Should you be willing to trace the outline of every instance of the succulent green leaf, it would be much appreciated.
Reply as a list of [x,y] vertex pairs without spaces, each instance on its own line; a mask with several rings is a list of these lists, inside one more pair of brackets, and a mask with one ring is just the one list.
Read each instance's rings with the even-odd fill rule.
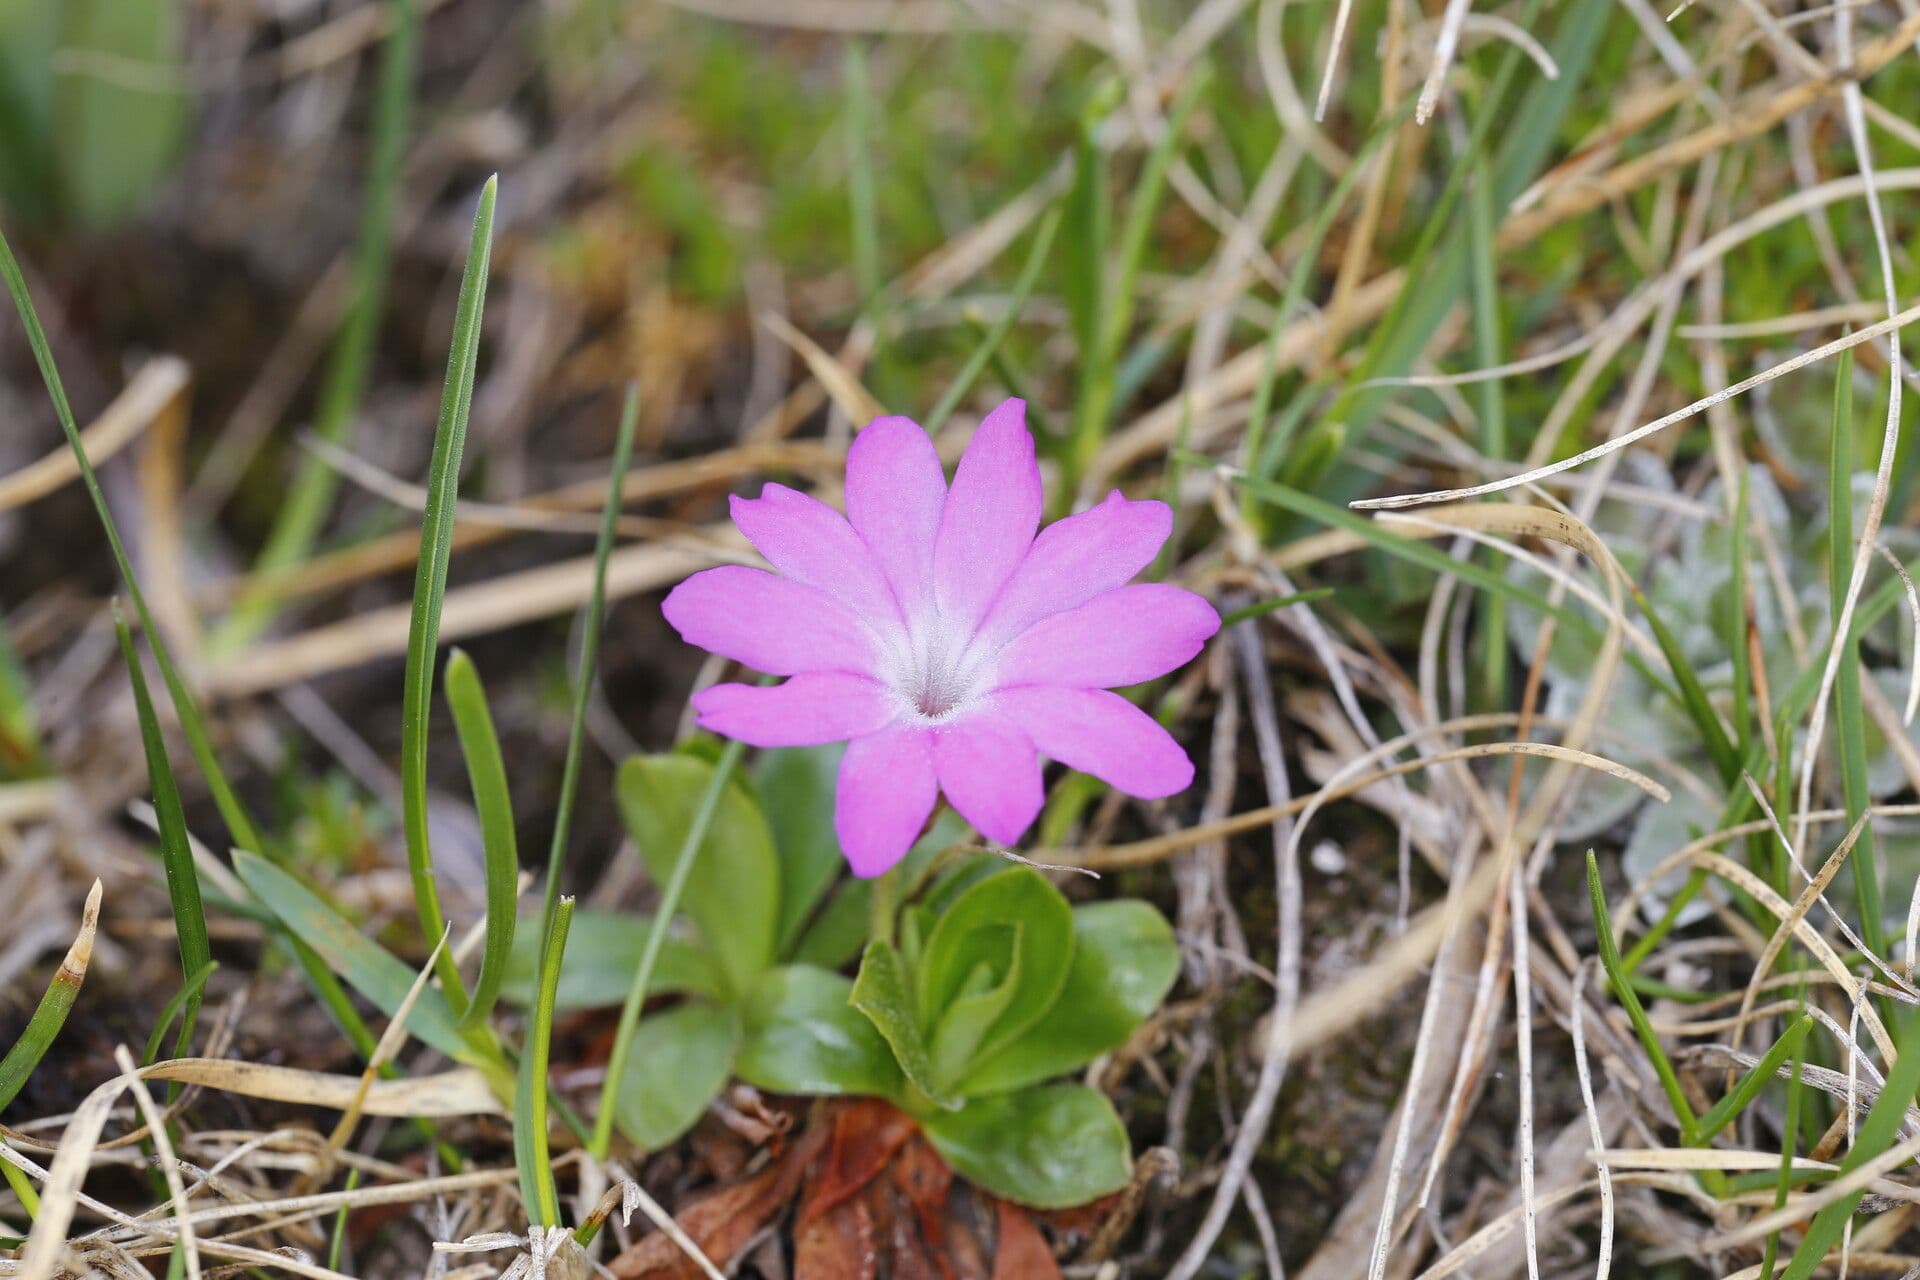
[[694,1001],[642,1020],[622,1077],[616,1106],[618,1126],[629,1139],[648,1150],[657,1150],[676,1140],[697,1122],[711,1100],[720,1092],[729,1077],[739,1038],[738,1021],[733,1010]]
[[1170,925],[1154,907],[1139,900],[1118,900],[1078,906],[1072,913],[1076,945],[1064,988],[1047,1015],[989,1058],[975,1063],[968,1071],[961,1089],[971,1096],[1020,1088],[1075,1070],[1122,1043],[1157,1008],[1178,975],[1179,953]]
[[855,984],[841,975],[806,965],[790,965],[767,972],[742,1005],[746,1035],[734,1070],[743,1079],[763,1089],[796,1094],[877,1096],[897,1099],[902,1095],[903,1076],[891,1050],[872,1022],[851,1004]]
[[1131,1162],[1127,1135],[1107,1097],[1083,1084],[1057,1084],[975,1099],[961,1109],[927,1116],[921,1123],[931,1143],[956,1171],[980,1187],[1009,1200],[1037,1208],[1059,1208],[1085,1203],[1124,1187],[1130,1178]]
[[[934,923],[917,970],[918,1009],[925,1025],[942,1028],[952,1007],[989,989],[967,986],[983,963],[993,975],[993,987],[1010,980],[1012,985],[992,1022],[973,1033],[974,1049],[981,1056],[995,1052],[1041,1019],[1056,1002],[1066,981],[1075,945],[1072,910],[1062,895],[1044,877],[1030,868],[1016,867],[990,875],[960,894]],[[972,1006],[965,1019],[978,1018],[978,1006]]]
[[870,925],[872,881],[848,877],[837,887],[785,956],[789,960],[831,970],[840,970],[859,954],[867,938]]
[[874,939],[866,949],[852,993],[852,1005],[870,1021],[891,1048],[906,1080],[939,1106],[955,1106],[956,1101],[938,1089],[926,1038],[916,1009],[909,972],[899,950],[882,939]]
[[780,893],[776,950],[782,956],[790,954],[838,873],[843,860],[833,822],[838,767],[843,748],[832,746],[772,750],[762,754],[752,774],[780,857]]
[[983,1041],[1021,988],[1021,949],[1017,942],[1021,926],[1015,925],[1015,944],[1010,950],[1011,962],[1002,972],[985,960],[977,961],[960,991],[942,1011],[931,1038],[930,1055],[935,1076],[944,1090],[961,1092],[970,1064]]

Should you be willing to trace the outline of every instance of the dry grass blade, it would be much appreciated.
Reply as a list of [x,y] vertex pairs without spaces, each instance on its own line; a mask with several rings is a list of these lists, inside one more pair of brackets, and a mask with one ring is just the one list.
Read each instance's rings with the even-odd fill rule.
[[[320,675],[404,653],[412,610],[395,604],[283,639],[262,644],[208,670],[204,684],[211,695],[235,697],[281,687]],[[504,575],[448,591],[442,608],[439,635],[444,643],[575,610],[591,596],[595,579],[595,558],[589,555]],[[611,601],[672,584],[698,569],[745,558],[743,553],[649,545],[618,549],[607,559],[606,598]]]
[[1563,460],[1517,475],[1470,487],[1355,501],[1351,505],[1356,509],[1395,509],[1445,502],[1459,502],[1533,484],[1618,451],[1770,381],[1920,321],[1920,303],[1876,324],[1791,358],[1616,437]]
[[447,945],[450,929],[439,941],[383,1032],[361,1075],[359,1089],[345,1108],[329,1139],[329,1145],[337,1149],[345,1145],[364,1110],[368,1096],[378,1083],[380,1073],[406,1043],[408,1018],[432,977],[441,952]]
[[835,404],[857,425],[864,425],[885,414],[885,409],[861,383],[856,373],[779,315],[770,313],[761,318],[761,322],[802,356],[813,375],[825,389]]
[[[187,390],[191,375],[185,361],[164,355],[150,360],[139,369],[97,419],[79,435],[91,461],[98,466],[117,454],[147,429]],[[63,445],[36,461],[0,478],[0,512],[20,508],[42,498],[81,477],[79,466],[71,449]]]
[[482,1073],[463,1067],[432,1075],[365,1083],[360,1076],[337,1075],[294,1068],[219,1059],[173,1059],[142,1069],[141,1078],[178,1081],[258,1098],[344,1111],[358,1104],[363,1114],[398,1117],[430,1117],[505,1114]]
[[129,1051],[123,1044],[115,1048],[115,1060],[132,1089],[141,1114],[154,1143],[158,1160],[173,1203],[176,1218],[180,1220],[179,1251],[184,1255],[186,1272],[190,1280],[201,1280],[201,1262],[193,1228],[187,1219],[188,1199],[166,1125],[150,1093],[141,1079]]

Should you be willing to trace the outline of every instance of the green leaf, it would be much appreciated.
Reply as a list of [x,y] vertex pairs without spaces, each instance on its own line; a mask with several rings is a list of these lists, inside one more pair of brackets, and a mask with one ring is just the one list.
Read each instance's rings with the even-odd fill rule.
[[[626,995],[652,925],[651,916],[606,912],[581,912],[574,916],[557,989],[556,1007],[562,1011],[620,1005]],[[712,955],[690,939],[668,937],[663,943],[646,995],[689,994],[719,999],[726,990],[726,983]],[[531,916],[516,933],[502,988],[502,998],[517,1005],[531,1005],[536,992],[540,958],[540,922]]]
[[1076,948],[1064,987],[1047,1015],[990,1058],[973,1064],[961,1085],[969,1096],[1020,1088],[1072,1071],[1121,1044],[1160,1004],[1179,973],[1179,952],[1170,925],[1154,907],[1139,900],[1117,900],[1079,906],[1072,911]]
[[953,999],[942,1011],[934,1027],[929,1051],[936,1080],[947,1090],[958,1091],[971,1062],[994,1025],[1006,1011],[1021,988],[1023,953],[1018,941],[1024,926],[1012,925],[1014,944],[1009,952],[1010,961],[1001,972],[986,960],[977,961]]
[[[951,1009],[971,1018],[978,1012],[958,1002],[975,997],[985,989],[975,986],[971,995],[962,995],[981,965],[988,967],[993,987],[1012,980],[1000,1011],[974,1035],[974,1048],[981,1057],[996,1051],[1042,1018],[1057,1000],[1066,980],[1074,948],[1073,915],[1066,900],[1037,870],[1015,867],[988,876],[959,895],[939,917],[927,939],[917,975],[918,1008],[925,1023],[935,1028],[935,1045]],[[948,1082],[959,1079],[958,1064],[946,1062],[951,1076],[941,1072],[936,1078]]]
[[962,1109],[924,1117],[922,1126],[932,1144],[957,1172],[993,1194],[1035,1208],[1060,1208],[1082,1204],[1122,1188],[1129,1182],[1131,1165],[1128,1136],[1105,1095],[1079,1084],[1058,1084],[972,1100]]
[[39,0],[0,0],[0,192],[12,211],[42,222],[51,219],[58,194],[54,178],[50,130],[53,55],[60,45],[61,9]]
[[781,890],[779,904],[776,955],[787,956],[799,941],[804,928],[835,879],[843,860],[833,822],[838,768],[843,748],[838,745],[763,751],[752,774],[778,852]]
[[[234,870],[251,891],[291,933],[313,951],[334,972],[390,1016],[398,1010],[417,976],[405,963],[363,935],[318,896],[292,876],[248,850],[234,850]],[[441,990],[429,987],[422,991],[410,1013],[406,1028],[415,1038],[463,1062],[472,1056],[457,1028],[453,1012]]]
[[675,1140],[695,1124],[729,1077],[740,1032],[734,1011],[698,1001],[684,1004],[642,1021],[621,1079],[616,1108],[618,1124],[628,1138],[649,1151],[661,1149]]
[[785,958],[793,961],[838,971],[857,956],[868,938],[873,881],[850,877],[841,883]]
[[[744,787],[729,785],[723,789],[684,892],[683,907],[718,960],[733,992],[745,992],[773,961],[780,868],[771,831],[758,805]],[[631,757],[617,771],[616,794],[625,823],[657,884],[668,883],[715,767],[704,761],[677,754]]]
[[486,1018],[498,996],[514,941],[520,868],[514,822],[505,766],[483,684],[470,657],[457,648],[450,656],[444,679],[446,696],[454,718],[457,737],[465,760],[481,831],[485,871],[486,919],[482,967],[461,1023],[474,1027]]
[[919,1021],[905,960],[892,944],[877,938],[868,944],[852,992],[852,1004],[870,1021],[891,1048],[906,1080],[940,1107],[958,1106],[957,1101],[938,1089],[928,1049],[926,1036]]
[[783,1093],[819,1095],[865,1095],[899,1099],[904,1081],[892,1052],[871,1021],[851,1004],[855,985],[843,976],[807,965],[790,965],[767,972],[744,1003],[745,1035],[735,1074],[760,1088]]
[[[171,165],[187,119],[186,72],[179,59],[181,5],[175,0],[62,0],[61,52],[69,56],[54,71],[52,86],[51,145],[62,211],[85,223],[100,224],[127,216]],[[116,67],[137,69],[131,76],[102,69]]]
[[[479,198],[457,301],[453,333],[432,450],[409,625],[402,695],[401,782],[404,838],[422,934],[431,945],[445,933],[445,922],[435,885],[428,827],[427,771],[429,711],[458,494],[458,485],[475,377],[488,274],[497,179],[488,178]],[[464,987],[449,949],[441,949],[437,970],[442,984],[457,1008],[465,1003]]]

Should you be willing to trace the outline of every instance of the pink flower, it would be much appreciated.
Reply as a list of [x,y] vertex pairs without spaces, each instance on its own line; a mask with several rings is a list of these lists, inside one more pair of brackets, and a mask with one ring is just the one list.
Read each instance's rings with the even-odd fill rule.
[[1021,400],[1010,398],[986,417],[961,459],[950,489],[928,433],[906,417],[879,418],[858,435],[848,454],[845,515],[787,486],[766,484],[759,499],[732,499],[733,520],[776,571],[730,566],[698,572],[669,593],[662,612],[686,641],[766,673],[791,677],[778,686],[719,684],[695,696],[700,726],[761,748],[849,741],[838,775],[835,830],[855,874],[876,876],[902,859],[942,794],[982,835],[1006,845],[1019,840],[1043,805],[1042,754],[1143,799],[1169,796],[1189,786],[1194,769],[1182,749],[1154,720],[1108,688],[1138,684],[1186,664],[1221,625],[1214,609],[1195,593],[1165,584],[1126,584],[1150,562],[1171,532],[1171,513],[1163,502],[1126,500],[1120,493],[1035,535],[1042,511],[1042,484]]

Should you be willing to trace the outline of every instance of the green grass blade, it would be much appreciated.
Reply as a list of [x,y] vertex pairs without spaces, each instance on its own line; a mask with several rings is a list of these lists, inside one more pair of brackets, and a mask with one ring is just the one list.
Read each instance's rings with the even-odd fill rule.
[[1736,749],[1743,760],[1750,755],[1753,743],[1753,677],[1748,629],[1749,513],[1749,488],[1747,475],[1743,471],[1737,493],[1730,542],[1730,580],[1723,624],[1723,642],[1732,658],[1732,712]]
[[[1794,1162],[1798,1140],[1803,1096],[1802,1078],[1806,1055],[1803,1041],[1801,1049],[1794,1054],[1788,1084],[1782,1133],[1782,1146],[1780,1164],[1774,1180],[1775,1195],[1773,1205],[1776,1210],[1784,1206],[1794,1179]],[[1775,1273],[1779,1242],[1778,1231],[1768,1234],[1763,1254],[1762,1269],[1763,1280],[1772,1280]],[[1797,992],[1797,999],[1805,1000],[1805,985],[1802,981]]]
[[14,780],[42,775],[46,770],[30,682],[5,622],[4,616],[0,614],[0,780]]
[[559,895],[584,742],[586,714],[596,673],[604,617],[607,564],[615,541],[624,480],[631,459],[639,406],[638,385],[628,384],[616,437],[608,493],[595,546],[593,583],[582,628],[580,662],[574,677],[572,710],[547,867],[542,916],[544,933],[550,930]]
[[1116,362],[1130,328],[1136,303],[1138,277],[1165,189],[1173,157],[1184,136],[1188,119],[1212,78],[1203,64],[1185,79],[1169,109],[1163,131],[1150,150],[1135,182],[1119,238],[1111,305],[1103,310],[1105,325],[1101,339],[1109,362]]
[[[179,792],[141,663],[126,623],[116,606],[113,612],[114,625],[132,690],[154,803],[167,889],[172,908],[184,981],[211,964],[211,951],[200,887]],[[198,996],[188,998],[181,1012],[176,1054],[184,1055],[190,1043],[199,1008]]]
[[[1403,261],[1408,283],[1378,324],[1342,395],[1308,437],[1332,436],[1336,444],[1349,432],[1367,427],[1397,389],[1360,386],[1370,379],[1404,373],[1425,349],[1465,288],[1470,255],[1462,240],[1466,230],[1452,225],[1452,214],[1476,159],[1495,135],[1493,209],[1499,217],[1534,178],[1557,142],[1576,90],[1582,85],[1604,43],[1602,38],[1616,8],[1609,0],[1578,0],[1556,8],[1562,18],[1549,47],[1560,74],[1552,80],[1541,80],[1516,104],[1506,97],[1525,59],[1517,47],[1504,50],[1474,113],[1466,146],[1461,150],[1415,246]],[[1288,477],[1296,486],[1313,490],[1335,453],[1318,449],[1320,472],[1288,470]],[[1543,5],[1533,0],[1515,18],[1527,30],[1536,30]]]
[[[489,178],[481,191],[458,298],[450,354],[433,445],[407,645],[402,708],[401,786],[405,843],[422,933],[430,942],[444,935],[446,926],[434,879],[428,828],[427,759],[429,716],[440,620],[450,556],[460,469],[471,404],[490,256],[497,178]],[[437,969],[448,999],[457,1011],[465,1008],[464,988],[452,956],[442,948]]]
[[744,751],[744,745],[737,740],[729,742],[718,760],[690,824],[672,872],[662,891],[655,917],[621,1013],[610,1055],[589,1150],[602,1160],[609,1150],[616,1113],[616,1094],[625,1072],[642,1006],[667,929],[677,909],[725,788],[729,785]]
[[101,886],[96,880],[88,896],[76,938],[48,986],[23,1033],[0,1062],[0,1113],[15,1099],[59,1033],[83,985],[90,961],[98,922]]
[[1709,699],[1695,669],[1669,627],[1637,585],[1631,585],[1634,600],[1645,617],[1678,687],[1680,705],[1693,724],[1723,783],[1729,787],[1736,786],[1741,775],[1742,760]]
[[484,1020],[497,1000],[510,958],[517,913],[519,862],[512,807],[505,766],[485,690],[472,660],[458,648],[449,656],[445,676],[445,691],[466,765],[481,832],[485,870],[486,920],[482,965],[469,1003],[460,1024],[469,1028]]
[[1016,282],[1005,312],[988,330],[922,424],[930,434],[937,433],[968,392],[988,363],[995,356],[1021,314],[1046,260],[1061,219],[1058,208],[1048,212],[1039,225],[1032,248]]
[[250,814],[231,786],[218,761],[199,704],[181,676],[152,617],[88,457],[50,347],[27,288],[24,276],[4,235],[0,233],[0,277],[4,277],[63,432],[74,453],[80,477],[101,522],[117,568],[139,620],[192,753],[234,841],[243,847],[272,855]]
[[1659,919],[1645,931],[1624,956],[1623,970],[1631,975],[1637,972],[1639,966],[1677,924],[1684,909],[1706,885],[1710,875],[1703,869],[1695,868],[1689,874],[1681,889],[1673,894]]
[[[1278,374],[1278,349],[1281,336],[1305,299],[1314,263],[1336,219],[1368,169],[1367,160],[1413,112],[1417,100],[1409,97],[1398,109],[1377,123],[1317,211],[1312,227],[1297,259],[1299,264],[1291,274],[1266,339],[1262,370],[1252,398],[1242,454],[1242,467],[1250,476],[1266,476],[1263,460],[1272,447],[1284,449],[1292,428],[1277,434],[1272,445],[1267,440],[1268,425]],[[1301,413],[1289,417],[1296,424],[1308,401],[1296,397]],[[1250,512],[1252,499],[1246,498]]]
[[537,997],[531,1013],[527,1043],[517,1071],[513,1136],[523,1202],[535,1226],[560,1225],[560,1212],[549,1152],[547,1091],[552,1029],[563,958],[575,900],[564,896],[557,901],[553,920],[544,940]]
[[[404,1003],[417,975],[407,964],[364,935],[314,892],[285,871],[246,850],[235,851],[234,871],[258,900],[333,971],[391,1017]],[[410,1035],[460,1061],[474,1059],[472,1043],[461,1035],[444,993],[429,987],[416,999],[406,1026]]]
[[[1852,353],[1844,352],[1837,362],[1830,440],[1829,493],[1829,571],[1833,625],[1838,626],[1852,569],[1854,549],[1852,513],[1853,443]],[[1871,803],[1867,772],[1867,726],[1862,694],[1858,642],[1845,639],[1834,683],[1834,729],[1844,801],[1849,822],[1857,821]],[[1871,819],[1862,831],[1849,860],[1861,922],[1861,938],[1875,954],[1886,954],[1885,928]]]
[[1093,137],[1093,117],[1084,125],[1081,158],[1086,188],[1079,181],[1069,198],[1069,208],[1078,207],[1080,218],[1098,227],[1093,243],[1098,256],[1075,263],[1077,274],[1093,273],[1095,285],[1076,289],[1083,308],[1090,299],[1094,304],[1080,321],[1082,335],[1091,345],[1082,347],[1082,376],[1067,453],[1069,482],[1060,488],[1068,501],[1102,443],[1118,399],[1119,359],[1132,320],[1139,272],[1175,150],[1181,142],[1187,120],[1206,82],[1205,73],[1196,72],[1183,84],[1168,115],[1165,129],[1149,152],[1138,175],[1119,238],[1111,281],[1107,278],[1106,243],[1110,213],[1107,207],[1106,158]]
[[1105,79],[1094,88],[1080,114],[1074,157],[1074,179],[1066,198],[1066,218],[1069,233],[1063,245],[1063,294],[1079,360],[1081,393],[1098,374],[1096,367],[1100,356],[1106,256],[1111,234],[1107,160],[1098,138],[1100,125],[1119,103],[1123,91],[1117,80]]
[[1811,1016],[1803,1016],[1783,1033],[1760,1060],[1742,1076],[1733,1089],[1699,1119],[1698,1136],[1702,1142],[1710,1141],[1719,1131],[1735,1120],[1773,1078],[1790,1057],[1798,1052],[1813,1024]]
[[[1483,158],[1478,164],[1469,191],[1470,289],[1474,363],[1481,368],[1493,368],[1505,363],[1499,293],[1491,167]],[[1505,709],[1509,704],[1507,687],[1510,663],[1507,604],[1501,596],[1490,596],[1481,603],[1480,624],[1475,630],[1474,704],[1483,709]],[[1474,384],[1480,454],[1489,459],[1506,459],[1509,451],[1503,380],[1491,377]],[[1490,548],[1475,554],[1491,561],[1495,554]]]
[[1622,962],[1613,934],[1597,862],[1590,850],[1587,857],[1587,877],[1602,963],[1616,996],[1626,1013],[1655,1071],[1676,1118],[1683,1146],[1697,1146],[1698,1123],[1673,1067],[1642,1006]]
[[[1843,1175],[1890,1148],[1920,1085],[1920,1053],[1902,1052],[1890,1064],[1884,1086],[1856,1132],[1856,1136],[1841,1165]],[[1786,1280],[1807,1280],[1839,1238],[1867,1190],[1862,1188],[1831,1202],[1817,1212],[1783,1274]],[[1920,1029],[1920,1015],[1909,1009],[1899,1020],[1896,1044],[1915,1045],[1915,1032]]]
[[1272,599],[1261,601],[1227,613],[1221,617],[1221,626],[1223,630],[1239,622],[1264,615],[1297,604],[1308,603],[1330,597],[1334,594],[1332,587],[1323,587],[1293,593]]
[[[330,443],[343,444],[349,439],[365,395],[391,273],[393,231],[418,62],[419,18],[414,0],[387,0],[388,26],[382,48],[378,84],[373,110],[368,171],[353,262],[351,303],[333,346],[315,411],[313,432]],[[338,472],[317,457],[305,454],[255,565],[257,579],[305,560],[321,530],[339,484]],[[271,621],[277,606],[272,591],[264,587],[241,598],[210,644],[214,652],[230,652],[251,640]]]
[[168,1029],[180,1018],[190,1002],[198,1003],[208,980],[219,967],[216,961],[209,960],[206,964],[189,976],[184,984],[164,1005],[161,1014],[144,1047],[140,1065],[147,1066],[157,1061]]

